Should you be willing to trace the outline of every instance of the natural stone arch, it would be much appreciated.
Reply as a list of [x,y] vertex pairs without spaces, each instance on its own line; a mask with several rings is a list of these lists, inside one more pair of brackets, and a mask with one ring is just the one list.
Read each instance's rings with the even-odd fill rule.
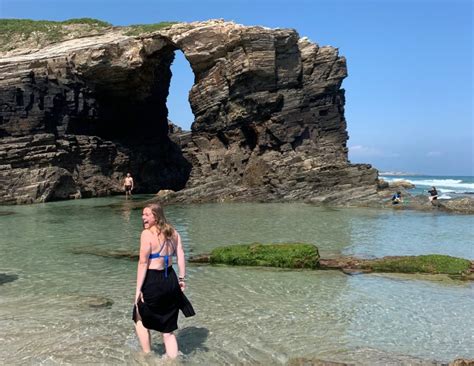
[[[180,201],[233,200],[265,200],[340,199],[342,191],[353,190],[350,196],[375,194],[376,171],[367,165],[350,165],[347,159],[347,134],[344,116],[344,92],[340,87],[346,72],[345,60],[333,47],[320,47],[299,36],[294,30],[242,26],[222,20],[178,25],[146,36],[130,37],[117,30],[101,36],[66,41],[27,55],[20,55],[0,59],[0,70],[9,76],[0,81],[2,104],[1,143],[6,147],[21,141],[20,156],[0,155],[3,171],[20,177],[15,184],[5,184],[0,193],[3,202],[16,201],[25,202],[65,198],[73,194],[85,196],[108,194],[121,191],[120,181],[125,171],[132,170],[140,182],[143,191],[152,192],[162,189],[180,190]],[[174,52],[182,50],[196,76],[189,98],[195,119],[190,133],[169,134],[166,101],[171,74],[170,67]],[[47,154],[31,152],[33,146],[40,146]],[[21,192],[22,184],[32,188]]]

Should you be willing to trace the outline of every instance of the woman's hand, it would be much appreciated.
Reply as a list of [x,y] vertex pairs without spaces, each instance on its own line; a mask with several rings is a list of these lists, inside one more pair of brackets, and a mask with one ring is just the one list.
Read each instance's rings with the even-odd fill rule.
[[184,292],[185,288],[186,288],[186,284],[184,280],[179,280],[178,282],[180,287],[183,292]]
[[134,303],[137,304],[140,299],[143,303],[144,302],[143,297],[143,293],[141,292],[139,292],[137,296],[136,294],[135,301]]

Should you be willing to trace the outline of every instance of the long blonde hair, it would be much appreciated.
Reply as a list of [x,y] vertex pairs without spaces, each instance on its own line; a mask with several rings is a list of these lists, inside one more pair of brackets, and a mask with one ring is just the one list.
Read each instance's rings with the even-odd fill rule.
[[174,227],[170,224],[168,222],[165,216],[162,206],[158,203],[153,203],[146,206],[146,207],[151,209],[151,210],[156,222],[156,224],[160,231],[164,235],[166,239],[170,239],[172,238],[175,231]]

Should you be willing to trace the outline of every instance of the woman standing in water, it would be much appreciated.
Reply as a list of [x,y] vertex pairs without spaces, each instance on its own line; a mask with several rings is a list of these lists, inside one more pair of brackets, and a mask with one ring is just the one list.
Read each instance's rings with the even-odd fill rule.
[[[142,349],[146,353],[151,352],[151,344],[150,329],[156,330],[162,333],[167,358],[176,358],[178,354],[178,347],[176,337],[173,332],[177,327],[178,312],[181,309],[186,317],[195,315],[191,304],[183,293],[185,286],[185,272],[186,274],[184,251],[179,233],[167,222],[161,204],[150,204],[143,209],[142,220],[144,229],[141,234],[139,259],[137,273],[135,301],[133,312],[133,319],[135,323],[137,333]],[[177,259],[179,276],[177,276],[172,266],[174,255]]]

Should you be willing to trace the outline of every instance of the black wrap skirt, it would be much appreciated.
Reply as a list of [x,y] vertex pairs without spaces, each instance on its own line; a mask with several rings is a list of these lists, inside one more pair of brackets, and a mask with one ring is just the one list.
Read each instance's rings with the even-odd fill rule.
[[161,270],[148,269],[146,275],[142,288],[143,297],[143,301],[139,300],[136,306],[134,306],[132,318],[135,322],[141,318],[143,324],[145,328],[155,330],[164,333],[170,333],[178,328],[177,323],[179,309],[187,317],[195,315],[194,309],[189,301],[180,288],[176,274],[173,267],[169,266],[167,272],[165,269]]

